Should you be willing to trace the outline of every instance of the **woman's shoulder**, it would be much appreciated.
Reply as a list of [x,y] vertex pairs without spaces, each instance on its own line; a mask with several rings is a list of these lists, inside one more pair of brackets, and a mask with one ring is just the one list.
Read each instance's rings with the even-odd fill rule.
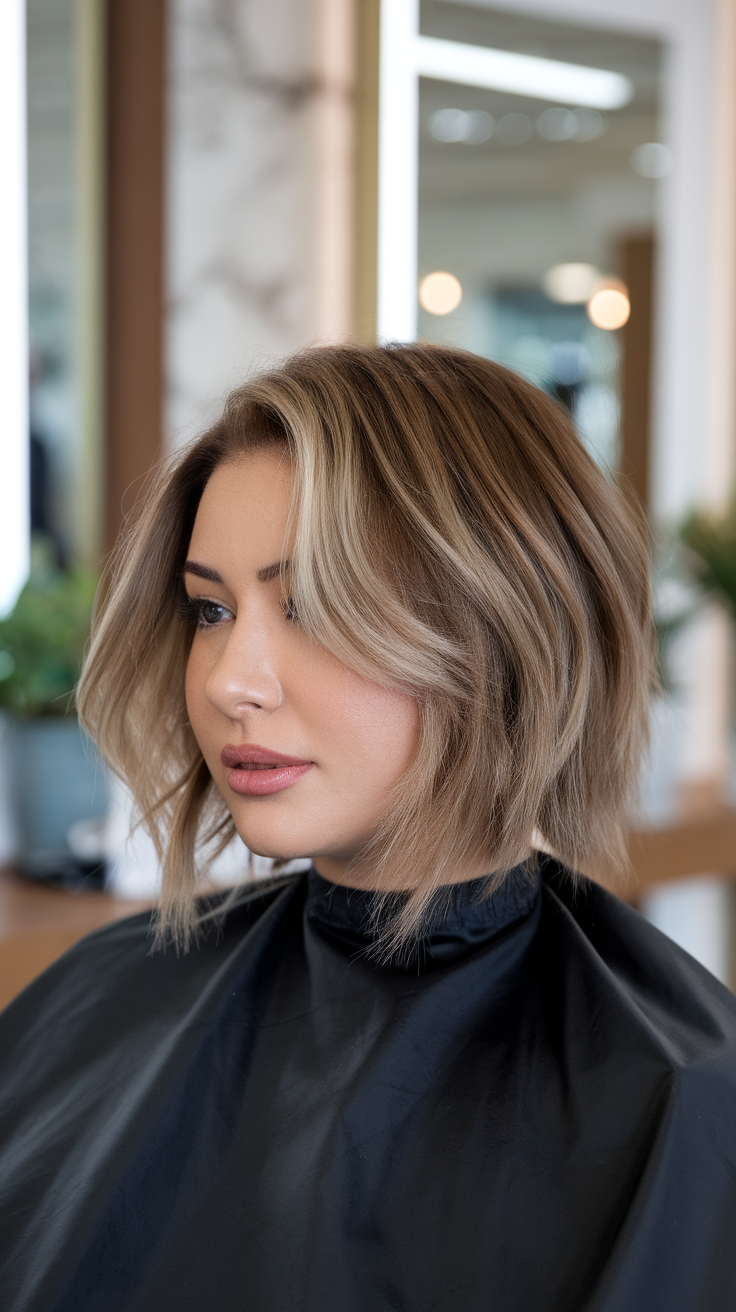
[[587,991],[587,1007],[596,1013],[597,1023],[621,1024],[659,1054],[678,1080],[698,1083],[702,1080],[728,1089],[731,1100],[736,1094],[736,995],[691,956],[647,921],[639,912],[604,887],[587,878],[573,874],[549,858],[542,865],[543,894],[548,941],[566,946],[563,954],[572,964],[566,977],[570,988],[574,987],[573,974]]
[[658,1306],[725,1308],[733,1306],[734,1270],[732,1229],[736,1208],[736,996],[623,900],[588,879],[574,876],[553,862],[544,863],[540,933],[543,970],[561,995],[548,1002],[568,1081],[571,1069],[598,1109],[601,1125],[632,1124],[642,1131],[642,1149],[631,1206],[612,1246],[596,1307],[611,1309]]
[[261,881],[255,886],[203,898],[200,902],[201,930],[190,949],[179,953],[173,944],[155,947],[155,911],[115,920],[83,938],[38,977],[0,1015],[0,1079],[9,1061],[17,1078],[25,1055],[33,1062],[37,1078],[46,1062],[56,1061],[64,1043],[79,1049],[88,1037],[97,1048],[107,1033],[119,1043],[127,1030],[140,1032],[141,1023],[156,1029],[193,1006],[212,975],[227,972],[227,962],[234,960],[247,933],[298,880],[293,875]]

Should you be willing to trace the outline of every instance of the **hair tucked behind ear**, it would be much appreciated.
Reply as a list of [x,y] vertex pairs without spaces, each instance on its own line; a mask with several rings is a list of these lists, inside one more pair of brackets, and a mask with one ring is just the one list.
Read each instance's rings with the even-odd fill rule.
[[78,702],[84,720],[112,764],[128,781],[163,855],[161,925],[185,940],[194,920],[196,837],[227,840],[233,830],[186,719],[183,689],[189,634],[176,609],[181,572],[201,490],[217,464],[273,442],[287,446],[294,474],[292,590],[302,625],[311,637],[367,677],[415,696],[421,709],[420,748],[385,815],[368,854],[384,888],[413,888],[394,928],[394,947],[419,930],[429,902],[461,861],[484,861],[495,885],[532,850],[534,831],[571,868],[624,859],[623,828],[646,732],[648,697],[654,676],[647,547],[639,521],[586,454],[566,413],[555,402],[507,369],[456,349],[415,346],[319,348],[299,355],[233,393],[218,424],[163,470],[136,524],[118,546],[102,591]]

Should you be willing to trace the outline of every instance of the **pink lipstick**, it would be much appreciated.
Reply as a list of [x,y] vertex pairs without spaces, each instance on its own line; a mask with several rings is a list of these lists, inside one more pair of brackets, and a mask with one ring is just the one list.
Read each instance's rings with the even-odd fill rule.
[[233,791],[243,796],[265,796],[288,788],[312,768],[313,762],[300,759],[255,745],[244,744],[238,746],[226,745],[221,752],[221,759],[224,766],[229,769],[228,784]]

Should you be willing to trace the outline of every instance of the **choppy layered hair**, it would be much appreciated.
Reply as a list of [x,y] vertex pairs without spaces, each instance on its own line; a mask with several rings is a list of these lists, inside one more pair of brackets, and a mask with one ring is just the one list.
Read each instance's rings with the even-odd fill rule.
[[362,675],[417,698],[421,727],[417,754],[380,822],[369,853],[382,887],[412,889],[397,922],[398,941],[418,932],[434,892],[451,881],[458,862],[484,862],[491,892],[532,851],[535,833],[572,870],[624,860],[624,823],[646,734],[648,696],[654,677],[647,546],[640,520],[587,454],[561,405],[496,363],[457,350],[426,345],[324,347],[299,354],[233,392],[215,426],[163,466],[134,524],[121,538],[103,581],[77,704],[83,721],[112,766],[128,783],[164,861],[159,927],[184,942],[196,920],[197,851],[203,840],[225,843],[235,830],[187,720],[183,683],[192,633],[180,613],[182,571],[200,497],[214,469],[264,447],[285,448],[293,470],[291,594],[306,634]]

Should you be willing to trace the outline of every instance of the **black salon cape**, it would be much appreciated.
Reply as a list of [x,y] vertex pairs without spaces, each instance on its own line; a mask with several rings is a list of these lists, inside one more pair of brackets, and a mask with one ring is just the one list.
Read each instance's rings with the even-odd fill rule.
[[493,898],[478,903],[479,884],[457,885],[448,917],[404,968],[375,966],[365,955],[371,895],[331,885],[312,872],[248,893],[215,931],[185,956],[151,951],[148,916],[121,921],[90,936],[43,975],[0,1018],[2,1132],[0,1138],[2,1312],[613,1312],[733,1312],[736,1307],[736,998],[628,907],[587,880],[577,885],[548,859],[531,881],[516,872]]

